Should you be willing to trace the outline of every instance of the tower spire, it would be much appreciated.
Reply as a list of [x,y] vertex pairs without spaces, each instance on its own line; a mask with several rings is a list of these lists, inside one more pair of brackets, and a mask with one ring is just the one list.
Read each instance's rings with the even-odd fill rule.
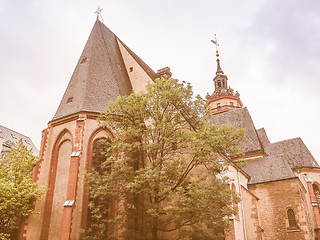
[[217,66],[216,75],[213,79],[215,88],[215,90],[211,96],[208,92],[206,97],[207,99],[207,107],[211,110],[212,114],[216,114],[224,112],[231,110],[235,108],[241,108],[243,104],[242,103],[239,97],[240,95],[238,92],[234,93],[234,90],[228,86],[228,79],[227,75],[225,75],[220,65],[219,53],[218,49],[219,43],[217,42],[216,33],[214,38],[215,39],[210,41],[216,46],[216,50]]

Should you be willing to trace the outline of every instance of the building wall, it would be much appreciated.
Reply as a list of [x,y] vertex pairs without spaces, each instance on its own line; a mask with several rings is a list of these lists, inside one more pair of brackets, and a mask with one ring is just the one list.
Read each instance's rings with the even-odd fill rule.
[[263,239],[263,234],[262,230],[260,226],[260,222],[258,208],[259,201],[258,203],[258,198],[251,193],[247,188],[243,187],[242,188],[242,196],[244,212],[246,225],[246,229],[247,239],[253,239],[258,240]]
[[149,82],[153,82],[153,81],[150,77],[144,70],[130,54],[125,48],[119,40],[118,42],[119,46],[125,65],[127,72],[133,88],[136,92],[145,91],[146,91],[146,86]]
[[[83,226],[86,212],[86,200],[84,184],[84,177],[89,165],[88,156],[90,153],[91,142],[100,137],[113,137],[110,130],[100,128],[94,116],[90,116],[85,114],[77,114],[59,122],[50,123],[48,127],[43,133],[40,156],[40,162],[34,170],[34,180],[38,180],[40,185],[47,185],[49,188],[45,196],[35,203],[35,210],[41,212],[38,214],[32,214],[26,221],[22,238],[31,240],[42,239],[80,239],[80,231]],[[68,207],[64,206],[65,200],[75,200],[74,204]],[[80,153],[72,156],[76,152]]]
[[306,191],[307,210],[309,211],[311,224],[312,224],[312,229],[316,230],[315,231],[315,235],[316,239],[320,239],[319,233],[320,225],[320,215],[319,196],[317,200],[317,198],[316,194],[313,189],[313,185],[316,185],[320,190],[320,169],[297,169],[296,168],[295,173],[299,178],[304,187],[305,187]]
[[233,219],[231,219],[232,223],[231,222],[232,226],[231,233],[228,234],[231,236],[227,236],[226,239],[232,239],[237,240],[246,239],[246,231],[245,227],[246,223],[245,220],[244,209],[243,196],[241,188],[244,186],[247,187],[248,179],[247,175],[246,177],[243,172],[239,171],[239,168],[238,168],[232,164],[230,164],[227,171],[226,175],[230,180],[230,187],[238,194],[241,199],[241,201],[236,205],[238,206],[232,206],[238,208],[238,214],[235,215]]
[[[266,183],[253,185],[249,185],[249,190],[259,197],[259,207],[258,205],[261,226],[264,230],[263,235],[265,239],[289,240],[302,239],[314,239],[310,214],[308,210],[308,203],[306,197],[306,190],[303,186],[298,178],[291,179]],[[289,229],[289,224],[287,215],[287,211],[289,208],[294,209],[295,217],[299,229]]]

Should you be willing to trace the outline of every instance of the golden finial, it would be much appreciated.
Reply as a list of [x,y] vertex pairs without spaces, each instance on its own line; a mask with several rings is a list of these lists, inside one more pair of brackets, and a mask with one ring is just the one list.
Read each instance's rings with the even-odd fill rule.
[[216,48],[216,57],[219,58],[219,54],[218,49],[219,43],[217,41],[216,34],[213,36],[215,36],[215,40],[211,40],[211,42],[215,44]]

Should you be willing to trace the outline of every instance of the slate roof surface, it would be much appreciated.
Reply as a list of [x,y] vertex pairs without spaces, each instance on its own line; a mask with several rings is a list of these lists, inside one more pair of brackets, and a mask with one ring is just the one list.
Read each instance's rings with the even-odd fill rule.
[[266,156],[268,157],[263,157],[255,159],[251,159],[247,161],[247,165],[244,167],[244,171],[249,174],[250,178],[249,184],[261,183],[266,182],[286,179],[295,177],[295,175],[287,162],[285,158],[272,156]]
[[[53,118],[54,120],[82,111],[99,113],[104,112],[109,101],[115,100],[117,96],[129,95],[132,91],[132,87],[118,44],[118,39],[114,33],[107,28],[104,24],[97,20],[95,23],[90,35],[66,90],[56,113]],[[143,66],[151,75],[155,74],[140,58],[140,62]],[[130,49],[130,54],[135,54],[131,51]]]
[[283,158],[288,164],[292,169],[298,168],[309,167],[319,167],[318,163],[316,161],[310,152],[301,139],[302,138],[293,138],[295,139],[283,140],[285,141],[276,142],[266,146],[265,150],[267,154],[272,156],[279,157]]
[[241,108],[233,110],[224,113],[213,115],[210,123],[219,125],[224,124],[233,126],[236,128],[242,128],[246,129],[244,142],[241,147],[241,148],[244,153],[248,153],[257,150],[262,150],[268,155],[264,157],[248,159],[246,165],[243,169],[250,177],[250,184],[262,183],[272,181],[282,180],[295,177],[293,170],[297,168],[319,168],[318,164],[303,142],[300,138],[296,138],[273,143],[270,142],[266,133],[263,128],[256,130],[251,118],[250,114],[246,108]]
[[243,169],[251,176],[250,183],[252,184],[285,179],[295,177],[295,175],[292,170],[296,168],[301,168],[308,167],[315,168],[320,167],[300,138],[294,138],[296,139],[291,139],[273,143],[265,146],[265,150],[268,155],[267,157],[256,159],[251,159],[247,161],[247,165]]
[[4,150],[8,150],[12,147],[12,143],[14,142],[18,142],[21,138],[22,139],[24,144],[28,147],[28,149],[32,148],[32,151],[35,156],[37,156],[39,155],[39,151],[30,138],[17,132],[5,127],[1,125],[0,126],[0,152]]
[[220,125],[225,124],[232,126],[234,126],[236,129],[243,128],[246,130],[245,133],[245,139],[240,149],[244,152],[248,152],[260,150],[262,149],[262,147],[259,140],[256,129],[253,122],[249,112],[247,108],[245,106],[244,108],[240,108],[236,109],[226,112],[214,115],[212,117],[209,122],[212,124]]

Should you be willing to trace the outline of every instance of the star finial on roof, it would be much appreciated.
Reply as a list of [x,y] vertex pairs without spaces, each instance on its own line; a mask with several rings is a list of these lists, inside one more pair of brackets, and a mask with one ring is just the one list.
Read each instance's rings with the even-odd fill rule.
[[103,7],[102,9],[99,5],[97,9],[97,10],[93,13],[97,15],[97,19],[98,21],[100,15],[101,18],[103,22],[103,19],[101,15],[101,13],[103,9]]

